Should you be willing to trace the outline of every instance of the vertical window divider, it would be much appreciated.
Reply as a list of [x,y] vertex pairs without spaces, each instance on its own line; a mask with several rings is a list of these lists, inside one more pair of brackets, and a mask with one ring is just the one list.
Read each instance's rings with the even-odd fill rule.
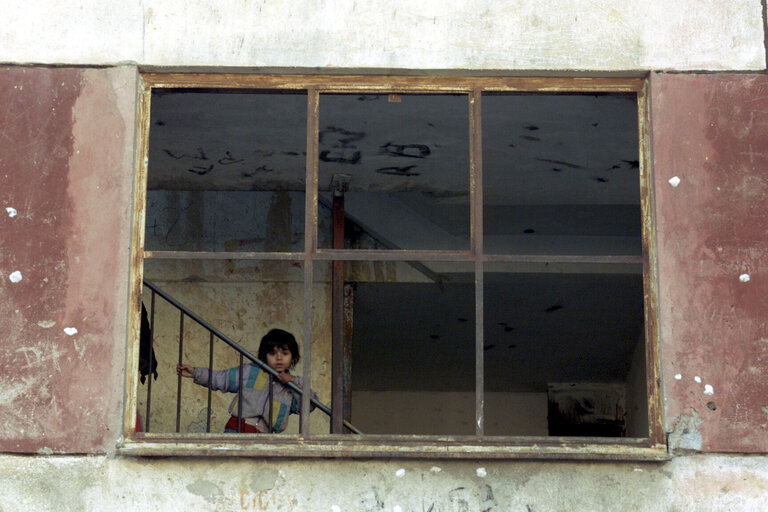
[[484,435],[484,327],[483,323],[484,315],[483,237],[482,166],[482,133],[481,128],[482,92],[481,88],[474,88],[469,95],[469,102],[470,110],[469,121],[470,139],[469,143],[470,151],[470,193],[472,206],[470,210],[471,222],[471,244],[475,270],[475,414],[476,418],[475,433],[479,437]]
[[307,151],[305,189],[305,240],[303,264],[304,268],[304,305],[303,320],[304,326],[302,350],[302,365],[303,381],[301,401],[300,432],[304,438],[308,438],[310,433],[311,364],[312,306],[313,259],[317,251],[318,197],[317,177],[318,173],[319,115],[319,94],[317,88],[308,88],[307,93]]
[[654,214],[655,203],[653,171],[649,150],[651,145],[649,84],[646,79],[637,93],[638,123],[638,150],[642,224],[643,256],[643,277],[644,303],[646,366],[645,370],[646,380],[648,431],[649,438],[655,445],[666,445],[666,438],[663,428],[663,404],[661,399],[660,380],[659,342],[660,338],[658,315],[658,271],[656,247],[657,243]]

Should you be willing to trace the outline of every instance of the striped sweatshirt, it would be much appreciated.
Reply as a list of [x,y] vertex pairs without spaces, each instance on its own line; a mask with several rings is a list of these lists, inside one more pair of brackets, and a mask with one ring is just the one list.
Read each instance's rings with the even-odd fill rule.
[[[246,423],[252,425],[262,432],[281,432],[286,429],[288,414],[298,414],[301,407],[301,395],[282,383],[277,379],[273,377],[272,417],[271,430],[268,426],[269,406],[269,375],[255,364],[244,364],[239,368],[237,367],[219,371],[213,371],[210,380],[212,389],[225,392],[236,393],[242,387],[242,416]],[[194,382],[205,387],[209,386],[209,369],[202,367],[194,367]],[[238,417],[238,396],[236,395],[229,407],[229,411],[232,416]],[[296,376],[293,384],[303,390],[303,377]],[[316,395],[312,392],[312,397],[317,399]]]

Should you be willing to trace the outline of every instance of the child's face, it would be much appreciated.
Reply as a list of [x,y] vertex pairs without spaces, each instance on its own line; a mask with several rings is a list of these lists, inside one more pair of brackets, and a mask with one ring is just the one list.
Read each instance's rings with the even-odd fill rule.
[[291,367],[293,357],[291,352],[285,347],[275,347],[271,352],[266,353],[267,364],[273,369],[279,373],[283,373]]

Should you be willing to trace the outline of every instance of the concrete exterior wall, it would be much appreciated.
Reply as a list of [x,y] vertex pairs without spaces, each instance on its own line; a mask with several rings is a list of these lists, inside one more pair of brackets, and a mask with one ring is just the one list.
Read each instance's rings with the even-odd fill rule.
[[0,68],[0,141],[0,187],[4,214],[0,220],[2,235],[0,245],[0,330],[3,334],[0,346],[0,445],[5,452],[103,452],[112,449],[121,432],[128,306],[129,234],[131,230],[137,74],[133,67],[96,70]]
[[757,70],[766,66],[760,0],[680,0],[672,3],[664,0],[517,0],[509,2],[463,0],[448,3],[437,0],[414,2],[407,0],[352,2],[340,1],[258,1],[224,0],[211,7],[210,2],[145,0],[141,2],[59,2],[55,0],[32,0],[20,8],[4,10],[4,29],[0,36],[0,62],[57,64],[111,65],[133,62],[142,66],[280,68],[362,68],[432,70],[436,69],[502,71],[516,70],[613,71],[660,69],[689,70]]
[[727,456],[684,456],[665,464],[542,462],[352,461],[310,461],[233,459],[116,459],[101,457],[40,457],[0,456],[4,476],[0,476],[0,504],[5,512],[24,512],[30,510],[108,510],[131,512],[150,508],[154,510],[337,512],[411,511],[454,512],[601,511],[622,510],[652,512],[763,511],[768,490],[768,466],[762,458]]
[[[663,464],[495,461],[291,460],[184,458],[144,459],[115,456],[114,447],[121,437],[124,396],[137,68],[129,66],[101,69],[0,67],[0,257],[0,505],[1,510],[232,510],[422,510],[426,511],[513,510],[763,510],[768,492],[768,390],[765,385],[768,314],[766,205],[766,77],[762,75],[651,75],[652,139],[659,261],[659,315],[664,403],[673,459]],[[612,1],[422,2],[354,3],[328,2],[205,2],[82,3],[75,8],[47,0],[37,0],[6,12],[0,42],[0,62],[97,65],[125,63],[176,68],[331,69],[478,70],[493,73],[671,70],[765,70],[765,50],[761,2],[754,0]],[[666,181],[676,175],[682,180],[676,188]]]

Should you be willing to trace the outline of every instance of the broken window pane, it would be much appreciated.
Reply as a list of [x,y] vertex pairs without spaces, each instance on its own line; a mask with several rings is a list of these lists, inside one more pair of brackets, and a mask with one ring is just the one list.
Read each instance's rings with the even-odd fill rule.
[[483,99],[483,157],[484,249],[486,253],[506,254],[619,255],[641,254],[641,235],[637,107],[635,94],[484,94]]
[[[577,435],[584,432],[624,433],[626,426],[624,393],[637,393],[645,388],[645,380],[637,381],[629,377],[638,371],[644,376],[645,364],[644,354],[636,351],[637,345],[644,346],[643,286],[641,273],[601,273],[597,266],[582,268],[580,273],[566,273],[556,270],[546,273],[517,272],[514,264],[495,264],[485,273],[484,352],[486,403],[486,435]],[[597,409],[592,411],[592,419],[598,423],[611,423],[612,429],[567,428],[563,420],[552,433],[546,418],[553,419],[552,412],[548,413],[548,391],[553,385],[597,388],[616,397],[613,389],[621,389],[622,417],[608,419]],[[581,406],[589,403],[589,394]]]
[[350,267],[347,280],[353,287],[351,387],[352,391],[352,423],[366,433],[393,434],[460,434],[473,435],[475,431],[475,297],[473,277],[462,264],[444,264],[439,275],[424,271],[430,267],[430,262],[418,262],[415,266],[400,262],[360,262]]
[[306,143],[306,94],[280,94],[251,91],[179,90],[154,91],[152,97],[145,248],[149,250],[240,252],[290,252],[304,250],[304,200]]
[[[377,247],[385,249],[462,250],[469,249],[469,174],[468,101],[465,95],[366,94],[356,95],[324,94],[320,97],[319,142],[319,197],[320,247],[331,247],[329,228],[324,221],[329,215],[332,193],[343,193],[345,217],[350,226],[376,241]],[[348,236],[347,248],[359,248],[358,240]]]

